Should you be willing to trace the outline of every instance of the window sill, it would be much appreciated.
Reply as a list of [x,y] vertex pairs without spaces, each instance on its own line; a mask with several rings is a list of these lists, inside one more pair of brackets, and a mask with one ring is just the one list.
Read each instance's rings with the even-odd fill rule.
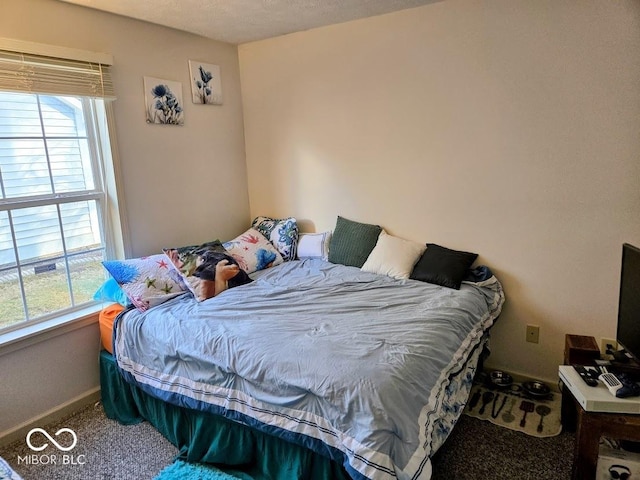
[[77,311],[49,320],[43,322],[30,325],[4,333],[0,333],[0,356],[58,336],[84,327],[98,322],[98,314],[105,305],[102,303],[96,303]]

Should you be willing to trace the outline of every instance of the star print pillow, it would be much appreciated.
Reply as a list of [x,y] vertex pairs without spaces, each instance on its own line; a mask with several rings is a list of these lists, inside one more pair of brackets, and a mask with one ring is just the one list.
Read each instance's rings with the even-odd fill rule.
[[186,288],[177,271],[170,266],[168,258],[163,254],[158,254],[146,257],[119,261],[106,261],[102,262],[104,266],[120,286],[134,306],[139,310],[143,311],[160,304],[185,292]]

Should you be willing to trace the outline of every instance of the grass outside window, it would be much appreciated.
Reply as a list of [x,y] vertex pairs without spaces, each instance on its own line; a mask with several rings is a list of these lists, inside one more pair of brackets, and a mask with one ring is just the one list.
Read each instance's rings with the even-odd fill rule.
[[[23,279],[30,320],[44,315],[72,307],[66,275],[66,271],[64,261],[56,262],[56,269],[36,274],[33,267],[24,270]],[[105,280],[105,272],[101,263],[102,257],[95,257],[79,262],[70,262],[70,275],[73,288],[74,300],[73,305],[77,306],[91,302],[95,292]],[[25,321],[25,315],[17,270],[15,269],[0,275],[0,329],[18,324]]]

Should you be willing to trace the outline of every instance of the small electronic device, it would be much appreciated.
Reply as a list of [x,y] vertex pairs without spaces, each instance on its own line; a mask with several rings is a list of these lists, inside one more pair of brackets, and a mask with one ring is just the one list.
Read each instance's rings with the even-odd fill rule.
[[613,373],[606,372],[608,373],[603,373],[598,377],[601,382],[605,385],[611,394],[615,396],[617,391],[624,386],[622,383]]
[[614,374],[607,371],[605,367],[603,373],[598,377],[608,389],[611,394],[618,398],[623,398],[640,396],[640,385],[632,380],[629,376],[624,373]]
[[640,384],[634,381],[634,379],[626,373],[622,372],[623,373],[617,373],[616,376],[623,386],[615,392],[615,396],[619,398],[623,398],[640,396]]
[[590,368],[588,371],[585,366],[579,365],[574,365],[573,367],[587,385],[591,387],[596,387],[598,384],[598,376],[599,372],[594,368]]

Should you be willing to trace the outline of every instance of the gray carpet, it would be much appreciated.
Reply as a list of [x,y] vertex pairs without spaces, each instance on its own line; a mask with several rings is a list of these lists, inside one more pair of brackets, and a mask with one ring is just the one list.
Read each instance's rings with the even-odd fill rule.
[[[69,418],[43,428],[52,435],[61,428],[71,428],[76,434],[78,439],[76,447],[69,453],[84,461],[84,464],[68,465],[29,465],[19,464],[18,456],[33,454],[23,439],[0,449],[0,455],[26,480],[149,480],[155,477],[164,467],[173,462],[178,452],[176,448],[171,444],[147,422],[134,425],[124,426],[106,418],[101,405],[85,408]],[[60,455],[59,451],[52,444],[46,449],[36,455],[47,454]],[[47,440],[34,437],[34,443],[42,444]]]
[[[71,451],[77,463],[69,465],[27,465],[17,459],[33,453],[23,439],[0,449],[0,455],[26,480],[151,480],[166,466],[172,462],[177,454],[177,450],[146,422],[137,425],[123,426],[105,417],[100,405],[85,408],[74,415],[55,424],[43,428],[52,434],[61,428],[70,428],[77,434],[78,440],[76,447]],[[536,438],[463,415],[450,437],[433,459],[434,474],[432,480],[490,480],[516,478],[520,480],[565,480],[570,478],[574,441],[574,434],[566,433],[550,438]],[[60,454],[54,447],[50,446],[37,455]],[[41,437],[39,445],[45,441]]]

